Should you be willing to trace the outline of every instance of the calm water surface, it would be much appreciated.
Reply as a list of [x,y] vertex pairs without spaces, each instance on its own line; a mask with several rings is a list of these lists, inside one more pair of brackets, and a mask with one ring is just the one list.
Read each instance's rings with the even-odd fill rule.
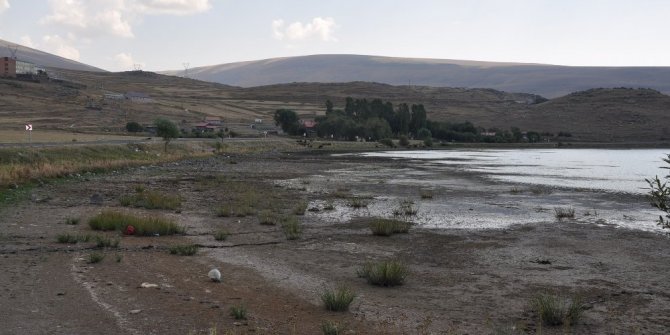
[[647,193],[647,185],[644,179],[657,175],[664,176],[668,174],[668,170],[659,168],[665,164],[662,159],[670,153],[670,149],[639,149],[623,150],[601,149],[517,149],[503,150],[483,149],[477,150],[397,151],[365,153],[361,155],[372,157],[387,157],[430,161],[434,163],[449,165],[463,170],[483,173],[489,178],[500,181],[515,183],[589,189],[638,194]]

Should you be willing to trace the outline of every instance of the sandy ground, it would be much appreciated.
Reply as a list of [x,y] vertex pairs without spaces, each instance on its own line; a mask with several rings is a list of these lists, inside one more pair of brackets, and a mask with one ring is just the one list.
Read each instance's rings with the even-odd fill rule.
[[[319,334],[322,321],[331,320],[346,325],[347,333],[368,334],[508,334],[511,326],[530,334],[667,334],[670,327],[670,239],[658,230],[644,231],[628,229],[618,218],[650,215],[642,197],[568,190],[510,192],[510,184],[493,183],[479,176],[416,166],[400,161],[319,155],[270,153],[265,155],[213,158],[73,178],[65,182],[49,183],[33,190],[31,200],[3,208],[0,217],[0,324],[6,334],[209,334],[215,329],[220,334]],[[187,226],[186,237],[122,237],[120,248],[104,250],[106,257],[101,263],[87,264],[86,257],[95,248],[92,243],[58,244],[55,236],[64,233],[99,234],[88,229],[87,220],[104,208],[120,208],[118,198],[139,186],[180,195],[185,199],[180,211],[123,209],[139,213],[161,213]],[[259,208],[287,214],[301,200],[316,210],[300,217],[304,231],[300,240],[287,241],[278,226],[260,225],[254,216],[228,218],[216,217],[216,207],[232,201],[241,190],[252,190]],[[543,327],[528,302],[537,294],[546,292],[581,298],[586,309],[579,323],[565,327]],[[399,199],[415,200],[419,210],[411,233],[384,237],[371,236],[365,220],[378,216],[388,216]],[[408,265],[411,272],[404,286],[389,288],[370,286],[355,271],[368,260],[400,259]],[[345,283],[358,294],[348,313],[326,312],[319,299],[324,288]],[[168,246],[190,242],[201,245],[197,256],[174,256],[167,252]],[[576,219],[559,221],[553,217],[552,205],[573,205],[577,211]],[[340,193],[368,197],[368,209],[351,210]],[[228,313],[230,306],[244,304],[250,313],[247,321],[236,321]],[[206,273],[213,267],[222,269],[223,283],[209,282]],[[225,228],[232,234],[226,241],[215,241],[211,234]],[[419,190],[429,188],[435,193],[433,199],[419,199]],[[92,205],[89,198],[97,192],[105,199],[102,205]],[[67,217],[81,217],[80,225],[65,225]],[[328,201],[335,205],[335,211],[321,210]],[[159,288],[139,288],[144,282],[156,284]],[[449,228],[436,229],[446,222]]]

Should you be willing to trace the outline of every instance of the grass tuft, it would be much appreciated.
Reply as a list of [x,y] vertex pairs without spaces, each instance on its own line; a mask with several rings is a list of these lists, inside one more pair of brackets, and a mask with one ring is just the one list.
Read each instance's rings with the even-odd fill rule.
[[390,236],[394,234],[403,233],[408,233],[412,223],[404,221],[391,219],[377,218],[372,221],[369,225],[373,235],[382,236]]
[[321,327],[321,328],[323,335],[339,335],[344,333],[343,327],[340,323],[332,321],[327,320],[322,322]]
[[339,286],[335,289],[327,289],[322,293],[321,298],[324,304],[326,309],[332,311],[344,311],[348,310],[349,306],[353,301],[356,295],[351,289],[345,286]]
[[293,216],[287,216],[282,221],[282,229],[288,241],[289,240],[295,240],[300,238],[302,234],[302,228],[300,222],[297,217]]
[[214,233],[214,237],[216,241],[225,241],[228,237],[231,234],[226,230],[220,230]]
[[193,244],[189,244],[187,245],[179,245],[171,246],[169,249],[170,254],[182,256],[192,256],[196,254],[199,248],[197,245]]
[[102,236],[97,236],[95,237],[96,245],[99,248],[118,248],[120,241],[120,239],[116,238],[117,239],[112,239],[108,237]]
[[420,191],[420,195],[421,199],[433,199],[434,195],[434,191],[429,189],[421,189]]
[[66,233],[65,234],[61,234],[57,236],[57,241],[58,243],[69,244],[75,244],[79,242],[89,242],[91,237],[89,236],[91,235],[77,235]]
[[106,256],[102,253],[98,252],[93,252],[89,254],[88,259],[88,263],[92,264],[101,262],[105,257]]
[[264,210],[259,214],[258,218],[261,225],[277,225],[280,221],[280,217],[276,214],[268,210]]
[[91,229],[96,230],[108,231],[113,230],[123,230],[129,225],[135,227],[135,235],[171,235],[184,233],[185,229],[175,223],[171,220],[158,216],[152,216],[142,217],[116,211],[109,210],[105,210],[89,220],[89,225]]
[[403,262],[396,260],[392,260],[388,261],[384,261],[376,263],[368,262],[363,265],[361,269],[359,269],[357,273],[359,277],[366,279],[368,283],[373,285],[390,287],[402,285],[409,273],[407,266]]
[[367,208],[369,204],[368,200],[365,199],[360,197],[353,197],[348,200],[347,204],[348,206],[356,209],[363,208]]
[[569,301],[569,300],[563,297],[549,294],[539,294],[531,300],[531,305],[544,325],[555,326],[566,324],[573,325],[579,321],[583,312],[583,307],[579,298],[574,298]]
[[230,307],[230,314],[234,319],[239,320],[246,320],[247,318],[247,310],[245,306],[243,305],[235,305]]
[[554,207],[555,217],[558,219],[570,218],[570,219],[575,217],[575,212],[574,208],[570,207],[556,207],[555,209]]
[[298,215],[305,215],[305,213],[308,207],[308,203],[305,201],[301,201],[294,207],[293,212],[293,214]]

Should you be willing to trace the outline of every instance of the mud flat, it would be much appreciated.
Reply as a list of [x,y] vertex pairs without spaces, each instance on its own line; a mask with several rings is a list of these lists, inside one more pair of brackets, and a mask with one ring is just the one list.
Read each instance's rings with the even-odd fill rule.
[[[356,334],[497,334],[501,333],[584,334],[666,334],[670,326],[670,239],[653,225],[654,214],[642,196],[602,193],[573,189],[543,189],[492,181],[477,174],[410,161],[303,153],[271,153],[240,156],[225,156],[138,168],[99,175],[86,175],[32,189],[31,199],[3,207],[0,217],[0,323],[8,334],[190,334],[307,334],[320,334],[323,321],[335,321]],[[87,221],[105,208],[142,215],[157,214],[173,219],[187,229],[185,235],[138,237],[90,230]],[[577,323],[559,327],[544,326],[529,302],[541,292],[581,298],[584,313]],[[366,261],[402,260],[411,270],[403,286],[392,287],[371,286],[356,273]],[[181,196],[181,207],[169,210],[123,207],[119,199],[140,189]],[[375,217],[393,217],[403,203],[410,203],[416,214],[402,214],[402,219],[415,223],[408,233],[385,237],[372,235],[367,223]],[[326,312],[319,298],[325,287],[348,285],[357,295],[347,312]],[[296,216],[303,229],[299,239],[287,240],[279,222],[272,226],[258,223],[262,215],[293,216],[299,204],[307,204],[305,214]],[[120,238],[119,248],[99,249],[93,242],[57,243],[58,236],[65,233]],[[169,246],[192,243],[201,246],[195,256],[170,255]],[[236,320],[228,314],[230,306],[246,306],[248,320]],[[224,274],[222,283],[210,282],[206,273],[215,266]],[[555,219],[555,208],[573,208],[575,218]],[[93,251],[106,255],[100,263],[88,263]],[[213,235],[224,229],[230,236],[218,242]],[[80,218],[79,225],[65,224],[68,218]],[[102,203],[90,202],[93,194],[101,195]],[[354,198],[367,206],[351,207]],[[158,286],[142,289],[143,282]]]

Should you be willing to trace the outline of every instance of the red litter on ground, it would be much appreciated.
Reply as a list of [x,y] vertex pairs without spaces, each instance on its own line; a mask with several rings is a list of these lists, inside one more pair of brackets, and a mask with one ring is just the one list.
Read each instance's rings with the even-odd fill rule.
[[134,226],[130,225],[128,225],[125,229],[123,233],[126,235],[134,235],[135,231],[135,230]]

